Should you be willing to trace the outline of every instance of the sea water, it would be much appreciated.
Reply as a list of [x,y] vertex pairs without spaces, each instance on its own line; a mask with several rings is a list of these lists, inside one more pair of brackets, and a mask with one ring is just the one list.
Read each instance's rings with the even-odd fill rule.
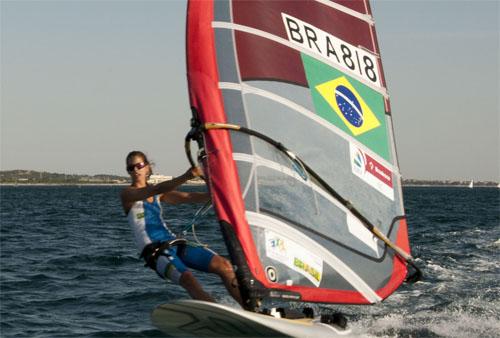
[[[149,315],[157,304],[188,297],[180,287],[161,280],[139,260],[119,199],[120,186],[1,186],[0,191],[0,238],[1,242],[0,279],[1,337],[161,337],[162,333],[152,326]],[[424,280],[412,285],[403,285],[383,303],[372,306],[337,306],[311,305],[317,310],[337,310],[346,314],[354,334],[363,337],[497,337],[500,333],[500,259],[500,190],[493,188],[451,188],[407,187],[404,191],[413,254],[425,275]],[[227,255],[213,211],[197,221],[195,229],[199,239],[223,255]],[[199,205],[165,206],[164,216],[175,232],[188,228]],[[217,277],[196,273],[202,284],[220,303],[233,304]]]

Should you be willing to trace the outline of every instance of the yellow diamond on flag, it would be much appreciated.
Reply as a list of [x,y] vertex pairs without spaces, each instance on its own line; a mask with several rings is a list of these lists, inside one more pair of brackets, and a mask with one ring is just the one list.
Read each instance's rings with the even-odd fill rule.
[[336,79],[320,84],[316,88],[322,96],[354,135],[358,136],[381,125],[373,112],[360,95],[345,77],[343,76]]

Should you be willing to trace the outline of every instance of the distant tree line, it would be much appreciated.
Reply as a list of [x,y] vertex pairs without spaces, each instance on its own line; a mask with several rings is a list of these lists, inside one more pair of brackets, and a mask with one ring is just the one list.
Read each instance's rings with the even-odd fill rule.
[[29,170],[12,170],[8,171],[0,171],[0,183],[7,184],[123,184],[130,181],[128,177],[113,175],[102,174],[94,175],[87,175],[67,174],[44,172]]
[[[468,186],[471,181],[449,180],[427,180],[407,179],[403,179],[402,184],[408,186]],[[496,187],[498,183],[491,181],[474,181],[474,186],[477,187],[479,186],[484,187]]]
[[[11,170],[9,171],[0,171],[0,184],[87,184],[125,184],[130,182],[130,178],[125,176],[109,175],[105,174],[91,175],[64,174],[58,173],[43,172],[31,170]],[[403,186],[465,186],[469,184],[469,181],[447,180],[430,180],[402,179]],[[498,183],[491,181],[475,181],[473,186],[496,187]]]

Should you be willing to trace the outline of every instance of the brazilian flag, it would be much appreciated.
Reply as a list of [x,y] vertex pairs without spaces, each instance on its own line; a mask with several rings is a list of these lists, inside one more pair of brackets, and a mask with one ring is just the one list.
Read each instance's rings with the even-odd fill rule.
[[309,86],[317,114],[324,119],[353,137],[387,161],[391,161],[385,113],[384,99],[382,95],[355,79],[344,73],[309,56],[302,54],[302,58]]

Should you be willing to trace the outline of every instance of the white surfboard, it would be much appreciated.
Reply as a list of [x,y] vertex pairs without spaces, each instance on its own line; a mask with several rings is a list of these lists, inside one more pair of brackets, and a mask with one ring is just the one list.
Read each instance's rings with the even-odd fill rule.
[[152,323],[163,332],[171,336],[182,337],[306,337],[310,338],[323,337],[347,337],[351,332],[334,325],[324,324],[317,319],[306,318],[300,319],[284,319],[234,308],[219,304],[193,300],[182,300],[171,303],[160,305],[152,312]]

